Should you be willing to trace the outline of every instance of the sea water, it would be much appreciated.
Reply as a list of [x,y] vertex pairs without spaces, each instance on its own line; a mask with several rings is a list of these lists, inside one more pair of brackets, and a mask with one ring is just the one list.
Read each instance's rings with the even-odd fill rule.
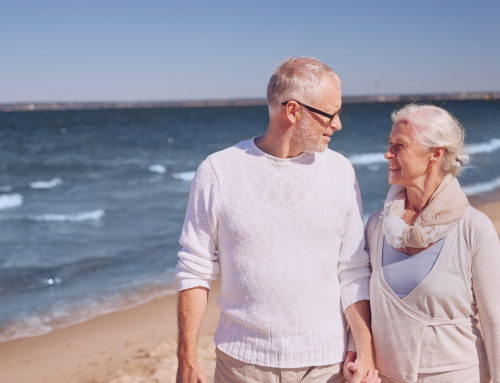
[[[269,120],[266,106],[240,107],[30,112],[0,113],[0,341],[45,333],[55,328],[83,321],[100,314],[126,308],[175,291],[175,267],[179,248],[178,240],[184,217],[191,181],[198,166],[209,154],[260,134],[266,130]],[[355,167],[362,192],[365,216],[381,207],[389,187],[387,182],[388,166],[384,156],[391,127],[390,114],[398,105],[389,103],[346,104],[341,116],[343,128],[333,135],[330,147],[347,157]],[[460,101],[441,104],[454,113],[467,129],[467,149],[472,157],[472,167],[461,180],[464,190],[470,194],[490,193],[500,186],[500,101]]]

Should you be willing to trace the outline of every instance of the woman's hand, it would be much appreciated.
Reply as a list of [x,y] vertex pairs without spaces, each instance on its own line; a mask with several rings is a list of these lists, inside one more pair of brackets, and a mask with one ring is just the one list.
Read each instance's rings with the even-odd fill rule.
[[368,370],[367,375],[361,379],[359,377],[355,377],[357,371],[358,371],[359,367],[356,363],[357,356],[357,352],[348,351],[345,359],[343,369],[344,377],[348,383],[359,383],[357,382],[366,383],[381,383],[381,379],[378,376],[378,371],[373,369]]

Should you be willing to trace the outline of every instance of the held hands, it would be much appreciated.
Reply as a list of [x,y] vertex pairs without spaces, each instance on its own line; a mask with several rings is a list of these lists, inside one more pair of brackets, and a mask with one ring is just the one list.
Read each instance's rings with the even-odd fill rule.
[[176,383],[207,383],[206,375],[203,369],[200,364],[196,361],[185,361],[179,360],[179,363],[177,372]]
[[348,383],[380,383],[381,379],[378,376],[378,371],[374,367],[373,362],[368,360],[364,361],[357,358],[357,353],[348,350],[345,361],[343,369],[344,377]]

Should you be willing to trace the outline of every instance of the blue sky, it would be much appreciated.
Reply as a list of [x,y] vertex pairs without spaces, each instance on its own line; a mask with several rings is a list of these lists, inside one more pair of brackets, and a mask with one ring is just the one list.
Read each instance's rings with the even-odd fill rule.
[[347,95],[375,94],[375,81],[379,78],[381,94],[475,91],[500,91],[500,1],[402,0],[342,1],[187,1],[179,2],[146,0],[138,1],[116,0],[56,1],[0,0],[0,102],[150,100],[179,100],[263,97],[273,67],[285,57],[302,55],[317,57],[337,71],[344,82],[343,93]]

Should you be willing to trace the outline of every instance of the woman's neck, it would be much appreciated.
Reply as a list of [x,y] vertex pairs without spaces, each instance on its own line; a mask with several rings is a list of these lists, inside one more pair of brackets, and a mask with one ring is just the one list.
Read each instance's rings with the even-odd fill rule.
[[422,211],[428,204],[430,199],[437,189],[443,180],[443,176],[435,176],[427,179],[419,185],[415,185],[407,186],[406,194],[407,193],[405,218],[409,218],[411,222],[410,225],[412,225],[418,216]]

